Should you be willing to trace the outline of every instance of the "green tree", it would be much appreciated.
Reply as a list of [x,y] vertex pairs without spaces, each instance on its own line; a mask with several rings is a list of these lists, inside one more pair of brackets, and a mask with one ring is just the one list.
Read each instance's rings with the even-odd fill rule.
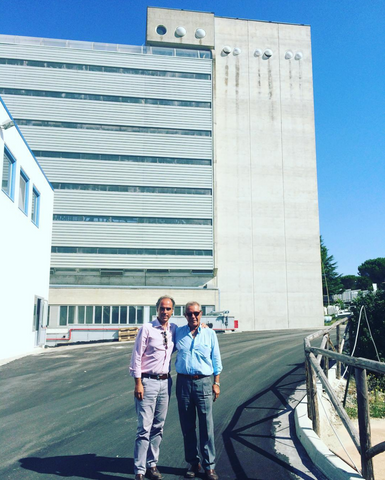
[[[371,292],[365,295],[359,295],[353,302],[351,308],[353,315],[352,320],[350,342],[350,352],[351,354],[356,334],[360,311],[362,306],[365,306],[367,316],[371,332],[379,354],[381,361],[385,360],[385,290],[379,290],[376,292]],[[358,357],[362,357],[374,360],[378,360],[366,321],[364,314],[362,315],[358,338],[354,356]]]
[[337,273],[337,263],[334,259],[333,255],[329,255],[328,248],[324,245],[322,237],[320,237],[321,256],[322,268],[322,273],[323,295],[329,296],[340,293],[344,290],[343,285],[341,281],[341,275]]
[[341,276],[341,282],[345,290],[349,289],[354,290],[372,290],[372,282],[367,277],[363,277],[354,275],[344,275],[346,276]]
[[359,275],[364,278],[370,279],[371,283],[375,283],[379,286],[385,282],[385,258],[379,257],[380,258],[371,259],[367,260],[361,264],[358,268]]

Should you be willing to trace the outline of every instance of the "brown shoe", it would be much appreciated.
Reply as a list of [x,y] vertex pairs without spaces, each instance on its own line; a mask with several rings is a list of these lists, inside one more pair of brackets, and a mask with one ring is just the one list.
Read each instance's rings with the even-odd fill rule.
[[136,474],[135,476],[135,480],[144,480],[144,475],[142,474]]
[[156,466],[148,468],[147,467],[146,473],[146,477],[151,480],[161,480],[162,478],[162,476]]
[[184,478],[192,479],[200,472],[201,468],[200,462],[196,464],[192,464],[188,470],[186,472],[184,476]]
[[205,475],[206,480],[218,480],[219,478],[217,474],[214,469],[209,469],[211,470],[206,470]]

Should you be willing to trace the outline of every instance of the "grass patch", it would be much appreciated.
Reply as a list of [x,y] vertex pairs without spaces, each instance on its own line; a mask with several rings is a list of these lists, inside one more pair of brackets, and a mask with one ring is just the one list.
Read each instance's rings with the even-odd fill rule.
[[[381,389],[375,388],[369,392],[369,414],[371,418],[385,418],[385,392]],[[350,418],[354,419],[358,418],[357,398],[355,380],[351,378],[349,386],[346,404],[345,409],[347,413]]]

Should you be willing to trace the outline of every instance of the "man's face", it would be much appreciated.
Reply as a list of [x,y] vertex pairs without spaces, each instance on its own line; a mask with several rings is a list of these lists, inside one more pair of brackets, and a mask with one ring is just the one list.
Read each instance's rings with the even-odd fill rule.
[[166,299],[162,299],[159,305],[157,313],[157,317],[160,323],[163,324],[167,323],[171,317],[173,313],[173,304],[171,300],[172,299],[164,298]]
[[191,305],[187,307],[185,314],[190,330],[193,330],[199,327],[202,314],[202,312],[200,309],[199,305]]

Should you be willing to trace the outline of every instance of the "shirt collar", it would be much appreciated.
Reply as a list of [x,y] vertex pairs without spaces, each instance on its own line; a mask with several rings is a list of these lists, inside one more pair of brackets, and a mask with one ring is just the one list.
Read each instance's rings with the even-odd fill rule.
[[[152,325],[156,328],[162,328],[162,326],[159,321],[157,317],[152,323]],[[166,330],[170,330],[170,322],[168,322],[167,325]]]

